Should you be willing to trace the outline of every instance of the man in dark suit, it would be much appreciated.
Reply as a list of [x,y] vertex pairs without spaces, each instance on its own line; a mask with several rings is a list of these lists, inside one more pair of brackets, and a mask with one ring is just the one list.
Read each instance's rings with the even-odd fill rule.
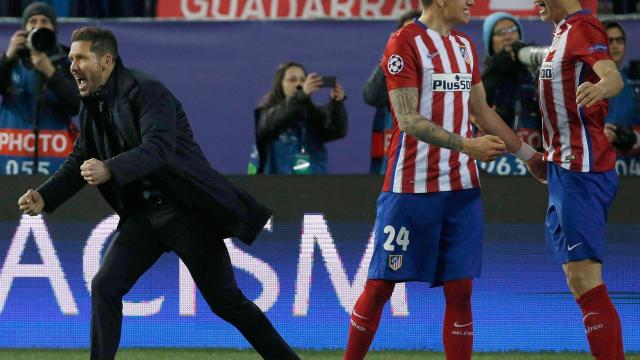
[[232,236],[251,244],[271,215],[271,211],[258,203],[249,195],[229,182],[209,165],[198,145],[194,142],[189,124],[179,102],[161,82],[143,73],[125,68],[118,55],[116,38],[109,30],[86,27],[73,31],[70,54],[71,71],[77,83],[83,102],[80,114],[81,132],[72,152],[58,171],[36,190],[29,190],[18,201],[20,209],[30,215],[53,211],[87,183],[97,187],[107,201],[121,217],[117,232],[106,252],[100,270],[92,280],[91,359],[114,359],[119,344],[122,319],[122,298],[142,274],[153,265],[163,252],[174,251],[184,262],[213,312],[236,327],[265,359],[299,359],[276,331],[261,310],[244,296],[236,284],[229,255],[222,239]]

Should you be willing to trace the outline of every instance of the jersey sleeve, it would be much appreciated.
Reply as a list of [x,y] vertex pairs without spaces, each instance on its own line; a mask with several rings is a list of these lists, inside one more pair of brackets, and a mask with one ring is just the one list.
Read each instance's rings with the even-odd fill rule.
[[398,32],[391,37],[386,46],[384,54],[381,62],[381,66],[386,79],[387,87],[389,91],[400,88],[420,88],[418,69],[418,60],[416,57],[409,38],[401,36]]
[[582,22],[573,33],[576,36],[569,40],[572,45],[573,51],[576,58],[592,67],[597,62],[601,60],[611,60],[606,32],[599,20],[595,19]]

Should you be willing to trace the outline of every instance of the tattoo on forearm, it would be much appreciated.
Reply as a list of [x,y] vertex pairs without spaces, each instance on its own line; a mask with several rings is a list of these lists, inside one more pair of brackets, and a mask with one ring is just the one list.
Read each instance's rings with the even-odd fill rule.
[[414,88],[393,89],[390,93],[391,100],[394,112],[401,128],[408,134],[424,142],[456,151],[462,151],[462,136],[450,132],[435,124],[418,113],[418,90]]
[[409,115],[413,114],[417,112],[417,97],[413,96],[413,94],[406,94],[400,93],[402,94],[398,94],[394,108],[395,112],[397,116]]
[[[448,140],[446,147],[446,148],[457,151],[461,151],[462,149],[462,137],[456,134],[449,132],[448,135],[449,135]],[[447,130],[442,129],[445,131]]]

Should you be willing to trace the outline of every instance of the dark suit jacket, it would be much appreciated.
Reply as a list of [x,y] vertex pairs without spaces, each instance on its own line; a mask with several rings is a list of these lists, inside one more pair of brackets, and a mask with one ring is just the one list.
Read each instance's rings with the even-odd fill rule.
[[[99,189],[106,200],[122,218],[126,218],[130,214],[118,200],[115,190],[147,175],[159,182],[162,188],[171,190],[173,196],[181,201],[184,206],[204,214],[218,230],[223,237],[234,236],[248,244],[253,242],[271,215],[271,210],[256,202],[254,198],[230,182],[210,166],[197,143],[193,139],[191,128],[179,102],[160,81],[139,71],[126,69],[119,59],[109,81],[115,81],[114,94],[102,99],[110,110],[123,149],[129,149],[112,158],[105,161],[112,173],[111,183],[100,185]],[[87,135],[87,123],[93,121],[83,104],[80,113],[81,134],[74,145],[73,151],[56,173],[37,189],[45,201],[45,211],[51,212],[81,189],[86,183],[80,174],[79,166],[86,160],[98,156],[94,153],[96,146],[88,146],[87,141],[93,141],[93,137]]]

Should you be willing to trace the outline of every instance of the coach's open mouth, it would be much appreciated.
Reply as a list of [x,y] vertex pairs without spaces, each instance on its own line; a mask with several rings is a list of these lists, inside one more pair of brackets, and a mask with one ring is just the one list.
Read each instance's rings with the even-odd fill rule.
[[74,77],[78,86],[78,88],[81,92],[86,91],[86,89],[88,85],[86,78],[83,75],[75,74]]

